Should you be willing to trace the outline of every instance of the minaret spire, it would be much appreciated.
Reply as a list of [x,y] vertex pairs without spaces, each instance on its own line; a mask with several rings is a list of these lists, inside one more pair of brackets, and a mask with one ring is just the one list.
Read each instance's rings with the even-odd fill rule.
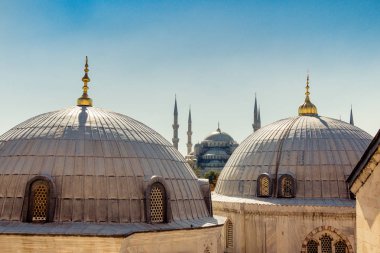
[[187,134],[188,138],[187,145],[187,154],[189,155],[191,153],[192,149],[192,123],[191,112],[191,108],[189,108],[188,123],[188,129]]
[[351,104],[350,117],[350,124],[353,125],[354,125],[353,113],[352,109],[352,105]]
[[261,127],[261,115],[260,106],[258,109],[258,129],[262,128]]
[[90,82],[90,78],[88,76],[89,69],[88,68],[88,58],[86,55],[86,59],[84,71],[85,73],[82,79],[82,80],[84,84],[82,88],[83,89],[83,93],[81,97],[77,99],[77,105],[80,106],[92,106],[92,99],[88,97],[88,92],[87,94],[89,87],[86,85]]
[[176,94],[175,96],[174,114],[174,119],[172,127],[173,127],[173,137],[172,139],[173,145],[178,151],[178,144],[179,140],[178,135],[178,130],[179,126],[178,121],[178,112],[177,105]]
[[257,101],[256,92],[255,95],[254,110],[253,121],[253,125],[252,123],[253,130],[254,132],[261,128],[261,127],[260,110],[257,105]]

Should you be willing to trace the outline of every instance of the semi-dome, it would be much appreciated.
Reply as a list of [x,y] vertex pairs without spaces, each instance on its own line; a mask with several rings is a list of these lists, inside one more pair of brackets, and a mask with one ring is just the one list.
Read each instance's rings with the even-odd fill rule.
[[204,140],[204,141],[215,142],[232,143],[234,143],[235,142],[233,138],[228,134],[224,132],[221,131],[219,127],[218,128],[218,129],[207,136]]
[[273,183],[271,189],[271,196],[279,196],[279,190],[276,182],[284,175],[290,175],[294,180],[296,188],[294,196],[302,198],[347,198],[349,193],[346,183],[347,178],[370,142],[372,137],[359,128],[339,120],[325,117],[309,116],[299,116],[280,120],[262,128],[245,139],[233,153],[221,173],[216,189],[216,193],[229,196],[252,197],[257,197],[257,183],[260,175],[268,175]]

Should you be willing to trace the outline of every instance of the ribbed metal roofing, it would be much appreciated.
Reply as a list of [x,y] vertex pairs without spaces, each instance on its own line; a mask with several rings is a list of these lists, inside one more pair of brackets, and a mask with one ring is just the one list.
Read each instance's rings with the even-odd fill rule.
[[280,120],[264,127],[247,137],[232,154],[219,177],[215,192],[222,195],[252,198],[257,196],[257,177],[263,173],[268,173],[275,183],[282,174],[291,174],[296,180],[296,198],[348,198],[349,194],[346,179],[350,174],[371,140],[371,136],[359,128],[339,120],[316,116],[299,116]]
[[146,182],[154,175],[161,176],[167,185],[173,220],[196,219],[209,216],[196,176],[178,151],[174,149],[170,143],[152,129],[133,119],[117,113],[91,107],[75,107],[43,114],[30,119],[16,126],[0,137],[0,220],[9,220],[20,221],[26,184],[32,178],[38,175],[46,175],[52,178],[56,188],[57,200],[54,221],[114,222],[125,223],[146,221],[144,209],[144,191]]

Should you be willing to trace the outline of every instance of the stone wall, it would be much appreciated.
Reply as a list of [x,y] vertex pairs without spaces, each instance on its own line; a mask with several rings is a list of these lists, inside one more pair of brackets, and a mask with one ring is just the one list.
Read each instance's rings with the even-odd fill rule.
[[144,233],[136,233],[124,239],[122,245],[120,252],[125,253],[199,253],[219,253],[223,252],[221,247],[220,234],[223,227],[219,226],[217,227],[176,231],[171,231],[155,233],[156,232]]
[[380,201],[379,197],[380,189],[380,164],[377,164],[372,173],[367,180],[356,194],[356,210],[357,242],[357,253],[365,253],[380,252]]
[[226,230],[223,228],[222,238],[222,242],[225,252],[244,253],[273,253],[278,252],[285,253],[306,252],[306,244],[308,239],[316,237],[325,232],[333,237],[334,241],[342,239],[347,242],[348,252],[353,252],[355,247],[355,209],[352,207],[326,207],[304,206],[293,206],[259,205],[244,203],[230,203],[213,201],[214,214],[224,216],[233,222],[233,249],[226,249]]
[[178,230],[158,232],[138,233],[133,234],[127,237],[107,237],[85,236],[50,236],[28,235],[0,235],[0,252],[9,253],[17,252],[22,253],[74,253],[101,253],[105,252],[110,253],[187,253],[222,253],[220,234],[223,226],[215,226],[210,228]]

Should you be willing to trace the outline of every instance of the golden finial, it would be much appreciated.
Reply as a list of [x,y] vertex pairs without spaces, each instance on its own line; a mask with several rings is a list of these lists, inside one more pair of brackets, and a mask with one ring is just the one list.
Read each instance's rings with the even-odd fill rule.
[[309,95],[310,95],[309,88],[310,90],[309,81],[309,73],[307,76],[306,87],[306,89],[305,96],[306,94],[305,101],[301,106],[299,106],[298,112],[300,116],[305,116],[303,115],[310,116],[316,116],[318,115],[316,106],[312,103],[311,103]]
[[88,82],[90,82],[90,78],[88,76],[89,69],[88,68],[88,58],[86,55],[86,60],[84,72],[85,72],[85,74],[82,79],[82,80],[84,84],[82,88],[83,89],[83,93],[81,97],[79,99],[78,97],[77,104],[79,106],[92,106],[92,99],[88,97],[88,93],[87,93],[89,88],[87,85]]

